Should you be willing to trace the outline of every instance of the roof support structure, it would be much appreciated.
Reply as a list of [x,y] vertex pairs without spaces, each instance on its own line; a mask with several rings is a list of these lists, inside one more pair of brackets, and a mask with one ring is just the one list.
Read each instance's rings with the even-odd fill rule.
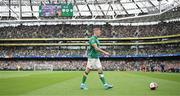
[[[11,0],[9,0],[9,8],[11,8]],[[11,11],[9,9],[9,19],[11,16]]]
[[[108,13],[110,9],[110,5],[109,5],[105,15],[107,16]],[[108,2],[105,3],[108,4]]]
[[[156,0],[127,0],[127,3],[126,0],[63,0],[65,4],[65,2],[72,2],[75,10],[74,11],[75,15],[71,18],[72,17],[54,17],[50,18],[42,17],[38,18],[38,4],[37,2],[33,2],[33,0],[0,0],[0,8],[5,8],[5,10],[0,10],[0,13],[2,13],[2,15],[0,14],[3,19],[3,20],[0,21],[5,22],[3,21],[8,20],[8,17],[14,17],[10,19],[14,19],[14,18],[18,19],[10,22],[16,22],[20,21],[25,22],[27,21],[23,21],[27,19],[29,20],[33,20],[35,16],[37,17],[36,21],[41,21],[45,22],[47,21],[43,21],[48,19],[48,21],[47,22],[52,21],[65,22],[84,22],[93,21],[98,22],[96,21],[102,22],[106,21],[113,22],[125,20],[130,20],[127,22],[131,22],[132,18],[137,18],[155,16],[159,15],[172,9],[180,6],[180,2],[177,0],[175,0],[174,4],[172,6],[163,2],[158,7],[158,2],[153,2]],[[135,15],[142,12],[146,14],[141,14],[137,16]],[[51,0],[45,0],[47,1],[52,3]],[[22,5],[24,9],[26,6],[25,10],[22,9]],[[137,9],[138,13],[132,11],[136,11]],[[132,5],[131,4],[135,6],[129,6],[127,5]],[[158,8],[161,6],[163,8]],[[87,14],[82,14],[84,13],[89,13]],[[14,8],[11,6],[15,6]],[[86,10],[82,9],[86,8]],[[22,19],[22,15],[24,16]],[[162,11],[161,13],[159,12]],[[27,14],[26,16],[24,15]],[[17,20],[20,19],[22,20]]]
[[118,0],[118,1],[120,5],[126,13],[127,14],[129,14],[122,4],[120,0]]
[[133,0],[132,1],[137,7],[141,12],[141,13],[145,13],[143,11],[136,2],[137,1]]
[[105,14],[98,2],[97,0],[94,1],[99,4],[98,5],[98,6],[102,13],[105,18]]
[[[111,3],[109,3],[111,9],[114,13],[113,17],[114,19],[116,15],[117,17],[117,13],[113,10],[115,9],[113,8]],[[114,4],[114,0],[113,0],[113,4]]]
[[81,15],[80,11],[76,3],[76,0],[74,0],[74,3],[76,7],[79,14],[80,17]]
[[179,2],[175,0],[174,1],[179,4],[180,4],[180,0]]
[[17,17],[14,18],[18,19],[19,15],[13,10],[12,11],[11,7],[7,5],[4,1],[0,1],[8,8],[8,10],[14,13]]
[[[93,3],[91,4],[95,6],[94,8],[97,10],[95,12],[98,14],[99,14],[99,10],[96,8],[96,5],[95,2],[91,2]],[[92,19],[95,19],[98,15],[94,15],[94,13]]]
[[157,1],[159,2],[159,12],[161,13],[162,12],[161,9],[161,2],[162,0]]
[[30,1],[30,5],[32,13],[33,18],[34,17],[32,4],[32,0],[28,0]]
[[150,0],[146,0],[157,10],[159,10],[157,6],[155,6]]
[[90,8],[88,2],[87,4],[87,0],[85,0],[87,6],[89,11],[91,14],[92,17],[93,15],[93,14]]
[[19,21],[22,17],[22,8],[21,3],[22,5],[22,0],[19,0]]

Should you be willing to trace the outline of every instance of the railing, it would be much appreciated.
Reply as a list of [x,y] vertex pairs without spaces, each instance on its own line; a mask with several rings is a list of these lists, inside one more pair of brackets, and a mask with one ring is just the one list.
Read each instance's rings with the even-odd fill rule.
[[[87,38],[11,38],[13,39],[9,38],[7,39],[0,39],[0,41],[86,41],[89,39]],[[119,41],[134,40],[145,40],[160,39],[171,38],[175,38],[180,37],[180,34],[175,34],[177,35],[172,35],[162,36],[148,37],[139,37],[135,38],[131,37],[123,38],[99,38],[100,41],[118,41],[119,39]]]
[[[10,39],[11,38],[7,39],[0,39],[0,47],[13,47],[19,46],[23,47],[30,46],[85,46],[89,45],[86,43],[88,40],[88,38],[14,38]],[[142,45],[152,45],[167,44],[180,43],[180,34],[175,34],[177,35],[160,36],[151,37],[147,37],[129,38],[99,38],[100,41],[104,41],[100,43],[102,44],[100,45],[104,46],[125,46]],[[68,41],[69,42],[64,42],[64,41]],[[121,43],[118,42],[120,41]],[[77,42],[74,42],[75,41]]]
[[[88,44],[86,43],[3,43],[5,44],[0,44],[0,47],[5,47],[20,46],[24,47],[29,46],[88,46]],[[124,46],[139,45],[152,45],[165,44],[180,43],[180,40],[171,40],[169,41],[152,42],[146,42],[136,43],[138,42],[132,43],[102,43],[99,45],[106,46]]]

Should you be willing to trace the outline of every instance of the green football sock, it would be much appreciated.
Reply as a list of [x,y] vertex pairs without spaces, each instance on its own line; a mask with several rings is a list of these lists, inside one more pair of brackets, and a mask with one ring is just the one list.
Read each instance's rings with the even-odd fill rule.
[[81,83],[85,83],[87,78],[88,73],[86,71],[83,76],[82,81]]
[[106,84],[106,82],[103,74],[99,74],[101,82],[104,84]]
[[85,83],[87,78],[86,76],[83,76],[82,81],[82,83]]

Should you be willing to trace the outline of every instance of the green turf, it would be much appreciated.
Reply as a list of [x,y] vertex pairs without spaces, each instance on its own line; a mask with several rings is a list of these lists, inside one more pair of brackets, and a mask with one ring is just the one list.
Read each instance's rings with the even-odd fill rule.
[[[108,81],[110,83],[114,85],[114,88],[109,90],[104,90],[98,78],[98,74],[96,72],[92,72],[90,73],[87,81],[89,90],[80,90],[80,88],[79,87],[82,75],[82,72],[31,72],[33,71],[27,72],[18,72],[16,71],[12,72],[0,71],[0,96],[180,96],[180,74],[178,73],[154,73],[132,72],[103,72],[105,73],[105,77]],[[149,90],[149,83],[153,81],[159,84],[158,90],[154,91]]]

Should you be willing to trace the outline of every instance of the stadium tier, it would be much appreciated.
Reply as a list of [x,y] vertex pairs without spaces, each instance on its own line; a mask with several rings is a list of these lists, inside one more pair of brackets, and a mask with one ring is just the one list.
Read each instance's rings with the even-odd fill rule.
[[100,39],[102,48],[107,50],[112,53],[111,58],[115,58],[115,57],[119,58],[138,57],[169,57],[173,56],[176,57],[180,55],[180,42],[179,40],[180,36],[179,25],[180,27],[180,22],[176,22],[162,23],[154,25],[132,26],[131,25],[125,26],[113,26],[108,24],[104,25],[95,26],[91,25],[52,25],[32,26],[28,26],[2,27],[0,28],[1,36],[0,42],[1,42],[0,46],[1,50],[1,58],[82,58],[86,57],[86,54],[88,37],[92,35],[92,29],[95,27],[100,27],[102,31],[102,36]]
[[[87,50],[88,42],[89,38],[88,37],[92,35],[92,29],[95,27],[100,27],[102,31],[103,36],[99,39],[101,43],[101,48],[106,50],[112,54],[108,58],[102,55],[100,57],[103,61],[103,70],[117,70],[121,71],[134,70],[155,71],[162,71],[162,65],[163,67],[163,71],[170,72],[179,72],[179,60],[177,60],[180,55],[180,29],[179,31],[180,21],[175,21],[177,22],[162,23],[154,25],[132,26],[133,25],[124,26],[100,25],[96,26],[90,25],[53,25],[31,26],[27,26],[1,27],[0,29],[1,34],[0,43],[1,70],[16,70],[17,66],[21,66],[21,70],[37,70],[35,66],[41,65],[39,69],[56,70],[84,70],[84,64],[87,57]],[[6,61],[6,59],[9,60],[11,61]],[[111,65],[107,64],[111,63]]]
[[179,27],[180,29],[180,22],[175,21],[177,22],[162,23],[154,25],[135,26],[127,25],[129,26],[123,26],[121,25],[117,26],[113,26],[109,24],[96,26],[92,25],[67,25],[50,25],[32,26],[26,26],[22,25],[22,26],[1,27],[0,30],[1,34],[0,38],[2,39],[9,38],[83,38],[92,35],[92,28],[95,27],[101,27],[102,31],[102,35],[101,38],[118,38],[137,37],[147,37],[158,36],[175,35],[180,34]]

